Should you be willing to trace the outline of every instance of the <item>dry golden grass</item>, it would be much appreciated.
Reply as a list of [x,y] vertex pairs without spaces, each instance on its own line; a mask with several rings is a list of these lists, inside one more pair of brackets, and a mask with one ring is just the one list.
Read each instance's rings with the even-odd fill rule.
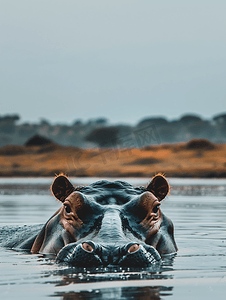
[[62,172],[71,176],[86,176],[109,177],[150,177],[157,173],[163,173],[170,177],[226,177],[226,145],[221,144],[217,145],[211,144],[198,147],[188,143],[182,143],[178,144],[171,144],[145,147],[140,149],[122,149],[118,150],[112,149],[83,149],[72,147],[66,147],[55,145],[29,147],[21,146],[9,146],[0,148],[0,176],[53,176]]

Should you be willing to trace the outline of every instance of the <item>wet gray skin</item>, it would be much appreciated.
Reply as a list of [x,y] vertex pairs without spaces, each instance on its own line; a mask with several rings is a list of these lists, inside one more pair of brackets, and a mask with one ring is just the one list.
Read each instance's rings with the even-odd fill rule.
[[108,266],[113,265],[131,267],[148,267],[161,262],[161,256],[174,253],[178,250],[174,239],[172,222],[161,212],[160,207],[161,202],[168,193],[169,187],[165,178],[160,175],[156,175],[152,180],[147,187],[134,187],[127,183],[122,181],[108,182],[110,181],[100,181],[92,184],[86,187],[75,188],[65,176],[58,176],[54,181],[52,187],[52,191],[56,198],[63,203],[62,207],[49,219],[43,227],[36,232],[34,228],[31,232],[26,232],[18,236],[14,235],[5,245],[8,247],[17,248],[28,250],[34,253],[55,254],[57,262],[61,262],[80,267],[87,267]]
[[122,220],[120,216],[121,211],[119,207],[115,205],[109,205],[104,213],[99,230],[98,235],[94,236],[93,233],[75,243],[70,244],[66,246],[58,253],[57,260],[67,262],[77,266],[102,266],[115,265],[132,267],[149,266],[162,260],[158,252],[155,248],[144,243],[140,240],[132,235],[131,237],[133,242],[126,235],[123,231],[123,227]]

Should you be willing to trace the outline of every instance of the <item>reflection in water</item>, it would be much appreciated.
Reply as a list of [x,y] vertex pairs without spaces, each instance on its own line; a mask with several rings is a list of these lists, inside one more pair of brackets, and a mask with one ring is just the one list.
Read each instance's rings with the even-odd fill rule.
[[[62,278],[56,285],[57,286],[64,286],[75,283],[99,282],[104,281],[108,281],[135,280],[149,280],[166,279],[173,278],[173,276],[171,275],[167,275],[162,273],[163,271],[159,272],[142,272],[142,270],[136,270],[136,272],[125,272],[107,273],[107,272],[99,274],[97,273],[93,273],[89,274],[85,273],[71,273],[64,276]],[[165,271],[169,271],[169,269],[165,270]]]
[[[43,277],[48,278],[57,278],[57,281],[55,281],[55,286],[67,286],[71,284],[75,284],[86,283],[122,281],[141,280],[152,280],[173,279],[173,274],[167,274],[167,272],[173,271],[173,267],[171,266],[173,259],[172,257],[168,262],[161,265],[145,268],[125,268],[117,266],[108,267],[88,268],[82,268],[70,267],[60,268],[52,270],[45,270],[43,273]],[[50,283],[48,280],[44,283]],[[52,260],[52,264],[54,264]]]
[[63,292],[56,293],[52,296],[62,297],[61,300],[85,300],[89,299],[98,300],[114,299],[137,300],[135,299],[144,300],[157,300],[164,299],[160,296],[172,296],[173,287],[157,286],[157,287],[154,286],[150,287],[120,287],[116,288],[98,289],[89,291],[71,292],[67,292],[69,293]]

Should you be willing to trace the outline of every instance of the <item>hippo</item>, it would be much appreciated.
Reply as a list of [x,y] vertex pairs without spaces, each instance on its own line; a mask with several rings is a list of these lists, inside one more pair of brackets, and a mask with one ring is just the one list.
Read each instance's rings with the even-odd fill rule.
[[169,185],[165,177],[161,174],[155,175],[146,187],[135,187],[126,182],[118,180],[112,182],[105,180],[98,181],[87,186],[74,187],[66,175],[61,174],[56,177],[51,187],[52,192],[56,199],[62,202],[62,205],[44,225],[34,226],[28,231],[14,235],[6,244],[7,247],[26,250],[32,253],[52,254],[56,257],[56,261],[78,267],[99,267],[103,266],[148,267],[160,263],[164,255],[174,254],[178,251],[174,237],[174,229],[172,221],[164,215],[160,209],[161,202],[169,192]]

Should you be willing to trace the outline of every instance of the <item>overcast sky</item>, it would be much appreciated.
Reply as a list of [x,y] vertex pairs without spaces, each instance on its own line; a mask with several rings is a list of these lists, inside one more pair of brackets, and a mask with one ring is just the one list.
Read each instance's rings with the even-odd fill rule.
[[186,113],[195,113],[205,118],[209,118],[226,110],[226,0],[220,0],[135,0],[61,0],[1,0],[0,19],[0,115],[18,113],[24,121],[39,121],[42,117],[52,122],[65,122],[70,123],[77,119],[85,120],[100,117],[106,117],[112,122],[134,123],[148,116],[164,116],[170,119],[177,118]]

